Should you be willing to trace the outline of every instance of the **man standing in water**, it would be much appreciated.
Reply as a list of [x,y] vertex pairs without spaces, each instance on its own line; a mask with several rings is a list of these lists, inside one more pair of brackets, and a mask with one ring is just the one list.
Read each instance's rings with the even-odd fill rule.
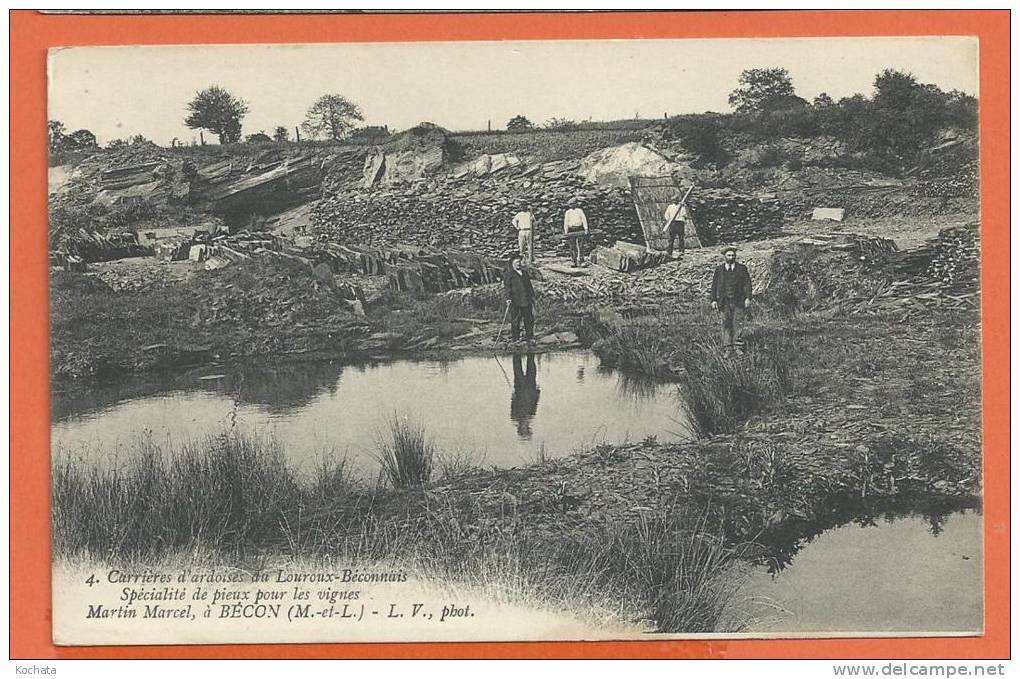
[[529,342],[534,341],[534,319],[532,306],[534,302],[534,290],[528,273],[522,266],[522,260],[519,254],[511,256],[510,265],[504,275],[504,295],[511,319],[511,341],[516,342],[520,340],[520,326],[523,319],[525,333],[525,340]]
[[752,283],[747,267],[737,261],[737,252],[734,246],[724,248],[724,263],[715,268],[710,295],[712,308],[721,312],[723,329],[722,333],[724,354],[730,356],[735,349],[738,354],[743,354],[742,349],[735,344],[740,335],[744,312],[751,303],[752,291]]

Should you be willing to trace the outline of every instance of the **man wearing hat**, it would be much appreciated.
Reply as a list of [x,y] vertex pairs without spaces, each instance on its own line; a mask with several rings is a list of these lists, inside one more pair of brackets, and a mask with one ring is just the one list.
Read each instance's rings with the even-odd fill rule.
[[715,269],[710,294],[712,308],[721,312],[723,324],[723,344],[724,354],[729,355],[736,349],[737,353],[744,353],[736,344],[736,340],[740,334],[744,311],[751,302],[752,292],[752,283],[747,267],[736,261],[737,255],[736,248],[728,245],[723,252],[725,262]]
[[589,231],[587,219],[584,211],[580,208],[576,199],[571,199],[568,204],[568,208],[564,214],[563,226],[573,264],[576,267],[582,264],[583,260],[582,239],[588,235]]
[[534,341],[534,323],[533,306],[535,295],[528,271],[522,265],[522,257],[515,252],[510,258],[509,265],[504,275],[504,296],[511,321],[511,341],[516,342],[520,340],[520,332],[522,319],[524,324],[525,339],[528,343]]
[[534,264],[533,239],[534,222],[535,222],[533,214],[528,205],[522,205],[521,210],[512,218],[512,224],[518,233],[518,249],[521,256],[529,265]]

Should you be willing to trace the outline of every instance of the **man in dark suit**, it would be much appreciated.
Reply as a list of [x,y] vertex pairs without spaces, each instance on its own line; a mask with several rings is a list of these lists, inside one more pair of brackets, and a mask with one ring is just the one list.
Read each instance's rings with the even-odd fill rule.
[[747,267],[736,261],[737,255],[736,248],[731,246],[724,249],[724,263],[715,269],[711,288],[710,299],[713,308],[721,312],[723,323],[723,339],[724,353],[729,356],[735,348],[738,354],[744,352],[735,344],[740,334],[745,308],[751,304],[752,290],[752,283]]
[[525,339],[530,342],[534,340],[534,319],[532,307],[534,300],[534,292],[528,272],[523,267],[520,255],[513,255],[510,261],[510,265],[504,275],[504,296],[510,313],[511,323],[511,341],[519,341],[521,320],[524,321]]

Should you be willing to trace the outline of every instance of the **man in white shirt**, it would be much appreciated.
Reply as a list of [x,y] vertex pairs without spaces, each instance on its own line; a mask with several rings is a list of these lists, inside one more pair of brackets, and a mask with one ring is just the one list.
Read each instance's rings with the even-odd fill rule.
[[514,216],[512,220],[512,225],[517,229],[518,235],[518,247],[521,258],[530,265],[534,263],[533,247],[534,217],[529,206],[523,206],[523,209]]
[[578,266],[583,262],[582,241],[589,233],[588,225],[585,213],[578,205],[576,201],[572,200],[568,204],[568,208],[564,214],[563,226],[574,267]]
[[674,243],[679,238],[679,254],[682,258],[685,248],[685,233],[686,225],[689,221],[693,224],[689,210],[686,204],[670,203],[667,207],[664,214],[665,222],[662,232],[668,235],[668,242],[667,255],[672,258]]

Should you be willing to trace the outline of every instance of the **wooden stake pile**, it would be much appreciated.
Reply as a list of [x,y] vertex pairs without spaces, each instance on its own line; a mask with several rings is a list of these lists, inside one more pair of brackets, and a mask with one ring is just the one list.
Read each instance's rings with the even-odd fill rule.
[[977,226],[971,225],[942,229],[932,244],[935,253],[927,272],[928,276],[938,281],[943,290],[958,292],[977,290],[979,283],[980,257],[979,248],[979,236]]
[[453,289],[487,284],[502,280],[502,267],[478,254],[438,250],[433,248],[402,245],[372,247],[359,245],[348,246],[330,242],[323,242],[301,255],[309,260],[327,264],[334,274],[353,273],[386,276],[390,288],[402,291],[442,292]]

